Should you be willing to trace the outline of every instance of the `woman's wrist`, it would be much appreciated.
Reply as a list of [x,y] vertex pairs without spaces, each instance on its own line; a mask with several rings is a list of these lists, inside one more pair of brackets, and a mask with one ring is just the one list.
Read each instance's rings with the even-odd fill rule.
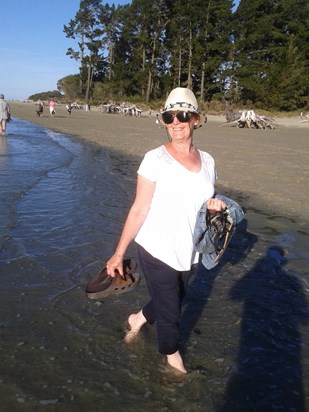
[[116,256],[120,258],[123,258],[124,256],[124,255],[116,252],[115,254],[114,252],[114,256]]

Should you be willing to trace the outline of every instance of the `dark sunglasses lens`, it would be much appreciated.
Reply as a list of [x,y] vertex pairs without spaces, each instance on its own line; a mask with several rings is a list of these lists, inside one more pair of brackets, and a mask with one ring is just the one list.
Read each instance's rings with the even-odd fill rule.
[[187,122],[189,121],[191,117],[191,113],[189,112],[177,112],[177,115],[176,116],[178,120],[179,121],[183,123]]
[[174,114],[170,112],[166,112],[162,114],[162,119],[165,124],[171,124],[173,122],[174,118]]
[[181,112],[177,112],[176,115],[170,112],[166,112],[162,114],[162,119],[165,124],[169,124],[173,123],[175,115],[177,117],[178,121],[184,123],[189,121],[191,117],[191,112],[185,112],[179,111]]

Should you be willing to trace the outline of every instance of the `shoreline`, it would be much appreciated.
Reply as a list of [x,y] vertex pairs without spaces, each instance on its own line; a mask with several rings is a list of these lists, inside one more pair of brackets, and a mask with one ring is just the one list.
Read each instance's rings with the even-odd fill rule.
[[[249,207],[266,207],[276,214],[279,210],[286,215],[304,220],[308,220],[309,209],[307,205],[308,191],[307,187],[309,174],[308,160],[309,148],[308,142],[309,136],[309,122],[301,122],[300,118],[276,118],[279,128],[272,130],[241,129],[234,127],[228,126],[224,116],[209,115],[206,125],[195,131],[194,142],[197,147],[210,153],[215,159],[218,172],[218,186],[234,193],[239,193],[248,198]],[[49,117],[49,107],[44,107],[43,117],[37,117],[35,110],[37,106],[31,103],[15,102],[10,102],[13,121],[15,117],[38,124],[43,127],[97,144],[102,147],[141,159],[145,152],[165,143],[167,139],[164,129],[157,126],[153,116],[134,117],[103,113],[97,110],[86,111],[73,109],[70,119],[64,105],[56,108],[56,117]],[[10,123],[6,128],[10,133]]]

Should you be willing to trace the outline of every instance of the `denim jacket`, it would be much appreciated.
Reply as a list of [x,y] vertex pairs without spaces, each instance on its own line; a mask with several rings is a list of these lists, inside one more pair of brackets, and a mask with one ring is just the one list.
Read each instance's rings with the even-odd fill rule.
[[[214,233],[210,230],[208,230],[206,220],[206,215],[207,211],[205,202],[200,209],[198,213],[194,231],[193,238],[194,248],[196,252],[203,254],[202,259],[202,263],[206,269],[211,269],[218,264],[217,254],[215,250],[214,243],[212,240]],[[241,207],[236,202],[229,198],[223,195],[217,194],[216,193],[215,198],[222,200],[226,204],[228,211],[230,217],[233,222],[234,227],[244,219],[244,213]]]

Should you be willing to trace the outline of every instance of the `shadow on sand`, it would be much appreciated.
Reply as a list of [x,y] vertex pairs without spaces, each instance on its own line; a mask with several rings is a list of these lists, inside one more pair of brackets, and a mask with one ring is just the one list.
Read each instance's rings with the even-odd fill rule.
[[234,265],[244,260],[257,241],[257,237],[247,231],[247,222],[245,218],[238,226],[228,247],[217,266],[210,270],[207,270],[200,262],[197,268],[196,274],[191,282],[186,296],[184,302],[184,311],[182,315],[181,334],[181,344],[185,347],[190,338],[191,333],[195,330],[195,326],[210,298],[216,277],[220,274],[227,263]]
[[[301,331],[301,325],[308,323],[308,305],[302,284],[296,276],[289,274],[284,266],[287,262],[284,250],[279,246],[272,246],[267,251],[265,255],[257,261],[253,268],[249,271],[232,286],[229,295],[231,300],[243,302],[241,320],[240,337],[238,353],[232,373],[227,383],[223,399],[215,410],[219,412],[251,412],[288,411],[306,412],[303,383],[301,357],[302,340]],[[195,278],[190,285],[189,298],[183,317],[184,321],[182,336],[184,345],[188,341],[203,310],[207,304],[216,278],[229,257],[224,256],[225,260],[217,267],[211,271],[206,273],[204,268],[200,266]],[[235,242],[244,247],[236,260],[242,259],[257,240],[256,236],[252,236],[244,229],[235,234]],[[242,236],[246,241],[241,243],[237,237]]]
[[269,248],[266,255],[256,262],[255,266],[242,278],[233,287],[230,292],[231,299],[243,302],[243,306],[240,341],[236,365],[236,370],[230,379],[226,389],[224,404],[220,411],[229,412],[234,411],[243,412],[260,411],[293,411],[302,412],[306,411],[302,379],[301,350],[302,346],[301,325],[308,323],[308,306],[303,288],[298,278],[287,272],[283,266],[287,263],[283,248],[274,246]]

